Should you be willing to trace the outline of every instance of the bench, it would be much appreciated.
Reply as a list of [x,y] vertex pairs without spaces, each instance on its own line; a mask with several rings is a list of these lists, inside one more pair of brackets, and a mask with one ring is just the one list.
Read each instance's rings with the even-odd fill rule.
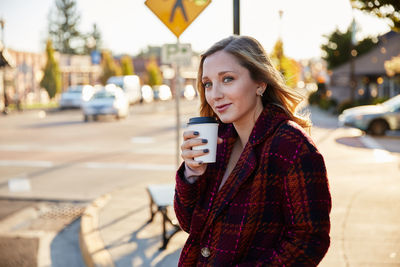
[[[150,209],[151,217],[148,223],[152,222],[155,214],[158,212],[161,212],[163,220],[162,219],[163,239],[163,243],[159,250],[166,249],[168,243],[171,237],[181,230],[176,220],[172,220],[168,215],[168,207],[173,206],[175,188],[174,184],[156,184],[147,186],[147,191],[149,195],[150,199]],[[167,234],[167,223],[173,226],[173,230],[171,233]]]

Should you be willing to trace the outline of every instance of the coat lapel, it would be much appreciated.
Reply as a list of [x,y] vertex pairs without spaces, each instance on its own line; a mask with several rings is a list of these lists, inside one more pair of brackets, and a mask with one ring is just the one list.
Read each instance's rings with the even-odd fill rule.
[[[258,165],[258,160],[261,155],[257,155],[256,150],[256,146],[264,141],[267,136],[271,135],[280,124],[288,119],[288,118],[282,109],[274,105],[268,105],[258,119],[246,145],[235,167],[229,176],[226,182],[220,190],[216,192],[216,196],[213,201],[211,210],[206,221],[205,228],[208,228],[217,217],[232,200],[245,182],[252,176]],[[225,149],[221,149],[221,161],[218,167],[218,179],[217,177],[218,189],[227,166],[234,142],[238,138],[233,126],[229,125],[226,132],[221,137],[226,140],[226,144]]]
[[217,194],[215,209],[212,209],[214,217],[213,219],[219,215],[223,210],[231,201],[235,196],[242,186],[246,181],[253,173],[257,166],[257,159],[255,151],[253,146],[248,143],[241,155],[235,167],[232,171],[227,181],[223,186]]

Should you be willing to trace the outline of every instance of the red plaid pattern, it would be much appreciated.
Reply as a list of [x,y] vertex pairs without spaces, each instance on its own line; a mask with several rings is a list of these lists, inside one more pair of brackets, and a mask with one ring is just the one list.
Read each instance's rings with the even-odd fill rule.
[[[232,124],[220,124],[219,135],[225,141],[217,147],[217,163],[209,164],[205,173],[193,184],[188,184],[183,175],[184,165],[179,168],[176,177],[176,188],[174,206],[181,228],[190,234],[182,251],[178,266],[316,266],[327,252],[331,241],[329,240],[331,200],[326,170],[323,158],[311,140],[301,127],[291,121],[282,109],[274,105],[267,105],[257,121],[237,164],[220,191],[217,191],[228,162],[237,134]],[[201,251],[205,248],[209,251],[209,255]]]

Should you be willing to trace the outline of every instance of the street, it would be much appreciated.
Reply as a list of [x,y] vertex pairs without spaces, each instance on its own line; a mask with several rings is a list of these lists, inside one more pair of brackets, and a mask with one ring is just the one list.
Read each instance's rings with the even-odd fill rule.
[[[39,251],[45,251],[44,245],[52,248],[47,256],[45,252],[38,256],[39,266],[45,266],[50,261],[55,266],[64,266],[60,258],[65,257],[76,258],[75,266],[83,266],[80,258],[77,237],[69,243],[69,252],[76,256],[65,255],[54,250],[66,247],[58,233],[68,225],[68,236],[77,235],[79,218],[86,204],[104,194],[123,188],[158,182],[173,182],[176,168],[176,131],[175,102],[167,101],[132,106],[127,120],[117,120],[105,117],[96,122],[83,122],[83,116],[80,110],[48,111],[33,110],[0,117],[2,128],[0,135],[0,220],[7,221],[8,226],[0,226],[0,235],[10,237],[20,234],[25,237],[40,238]],[[397,134],[378,138],[364,135],[360,130],[337,127],[337,118],[312,107],[311,114],[314,125],[311,132],[312,138],[325,158],[333,203],[331,218],[331,246],[320,266],[332,267],[365,266],[400,266],[400,138]],[[196,116],[198,102],[181,100],[181,124],[183,128],[189,117]],[[20,218],[31,218],[29,224],[16,224],[15,214],[19,214]],[[113,258],[118,258],[124,249],[111,251]],[[29,210],[40,211],[38,217],[29,217]],[[147,205],[149,199],[145,199],[138,206]],[[40,216],[49,213],[54,216]],[[39,246],[33,242],[32,247]],[[33,234],[34,230],[41,233]]]

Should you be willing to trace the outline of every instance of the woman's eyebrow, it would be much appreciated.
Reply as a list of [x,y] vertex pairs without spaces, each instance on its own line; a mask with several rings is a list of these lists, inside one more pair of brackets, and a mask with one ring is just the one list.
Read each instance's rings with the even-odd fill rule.
[[225,70],[227,71],[222,71],[217,74],[220,76],[221,76],[229,72],[231,72],[235,73],[235,71],[231,70]]
[[[231,70],[228,70],[224,71],[218,72],[218,76],[221,76],[227,73],[237,73],[235,71]],[[202,79],[202,80],[209,79],[207,76],[203,76]]]

